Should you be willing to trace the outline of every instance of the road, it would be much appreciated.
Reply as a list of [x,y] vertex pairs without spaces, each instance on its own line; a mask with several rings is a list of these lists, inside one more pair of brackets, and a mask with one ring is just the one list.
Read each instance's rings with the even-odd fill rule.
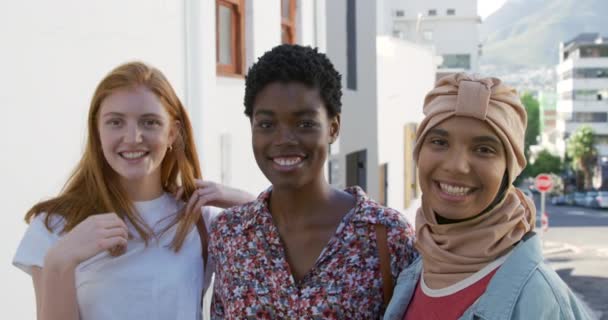
[[[608,210],[602,210],[570,206],[553,206],[548,203],[546,209],[549,219],[549,228],[543,235],[544,253],[546,261],[551,265],[564,280],[594,312],[597,319],[608,320]],[[540,208],[537,198],[537,208]]]

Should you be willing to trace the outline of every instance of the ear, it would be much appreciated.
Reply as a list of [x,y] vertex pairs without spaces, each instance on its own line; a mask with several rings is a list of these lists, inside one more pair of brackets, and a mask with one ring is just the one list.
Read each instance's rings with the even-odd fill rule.
[[341,118],[340,114],[337,114],[337,115],[331,118],[330,119],[329,128],[330,140],[330,144],[333,144],[337,139],[339,135],[340,129],[340,124]]
[[174,145],[175,142],[181,130],[181,123],[179,120],[175,120],[171,125],[169,129],[169,142],[171,146]]

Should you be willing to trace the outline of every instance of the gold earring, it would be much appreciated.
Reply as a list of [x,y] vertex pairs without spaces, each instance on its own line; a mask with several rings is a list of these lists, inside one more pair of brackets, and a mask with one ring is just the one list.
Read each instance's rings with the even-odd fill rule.
[[173,149],[172,145],[171,145],[168,147],[168,151],[171,152]]

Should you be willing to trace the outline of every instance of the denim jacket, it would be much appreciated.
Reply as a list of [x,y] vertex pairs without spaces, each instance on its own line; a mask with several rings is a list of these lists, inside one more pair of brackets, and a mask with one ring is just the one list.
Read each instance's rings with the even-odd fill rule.
[[[586,308],[552,269],[543,262],[540,238],[535,233],[528,233],[513,249],[510,255],[492,278],[485,292],[474,304],[469,307],[459,319],[509,320],[514,319],[549,319],[554,320],[565,319],[591,319]],[[398,278],[394,293],[385,313],[384,320],[402,320],[406,310],[418,283],[422,269],[422,261],[419,257],[415,262],[401,272]]]

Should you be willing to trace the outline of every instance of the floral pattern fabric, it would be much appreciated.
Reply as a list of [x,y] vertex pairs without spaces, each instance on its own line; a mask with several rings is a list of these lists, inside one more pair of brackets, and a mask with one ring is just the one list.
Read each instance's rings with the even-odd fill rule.
[[389,251],[391,256],[391,271],[394,278],[418,256],[413,247],[414,231],[403,215],[392,209],[381,206],[368,198],[360,188],[354,187],[344,190],[356,196],[356,206],[342,220],[334,235],[323,250],[311,270],[298,283],[293,278],[279,234],[268,208],[270,189],[262,193],[256,201],[224,211],[212,225],[210,236],[210,253],[216,265],[216,274],[211,312],[212,319],[380,319],[384,312],[382,282],[374,224],[382,224],[387,227]]

